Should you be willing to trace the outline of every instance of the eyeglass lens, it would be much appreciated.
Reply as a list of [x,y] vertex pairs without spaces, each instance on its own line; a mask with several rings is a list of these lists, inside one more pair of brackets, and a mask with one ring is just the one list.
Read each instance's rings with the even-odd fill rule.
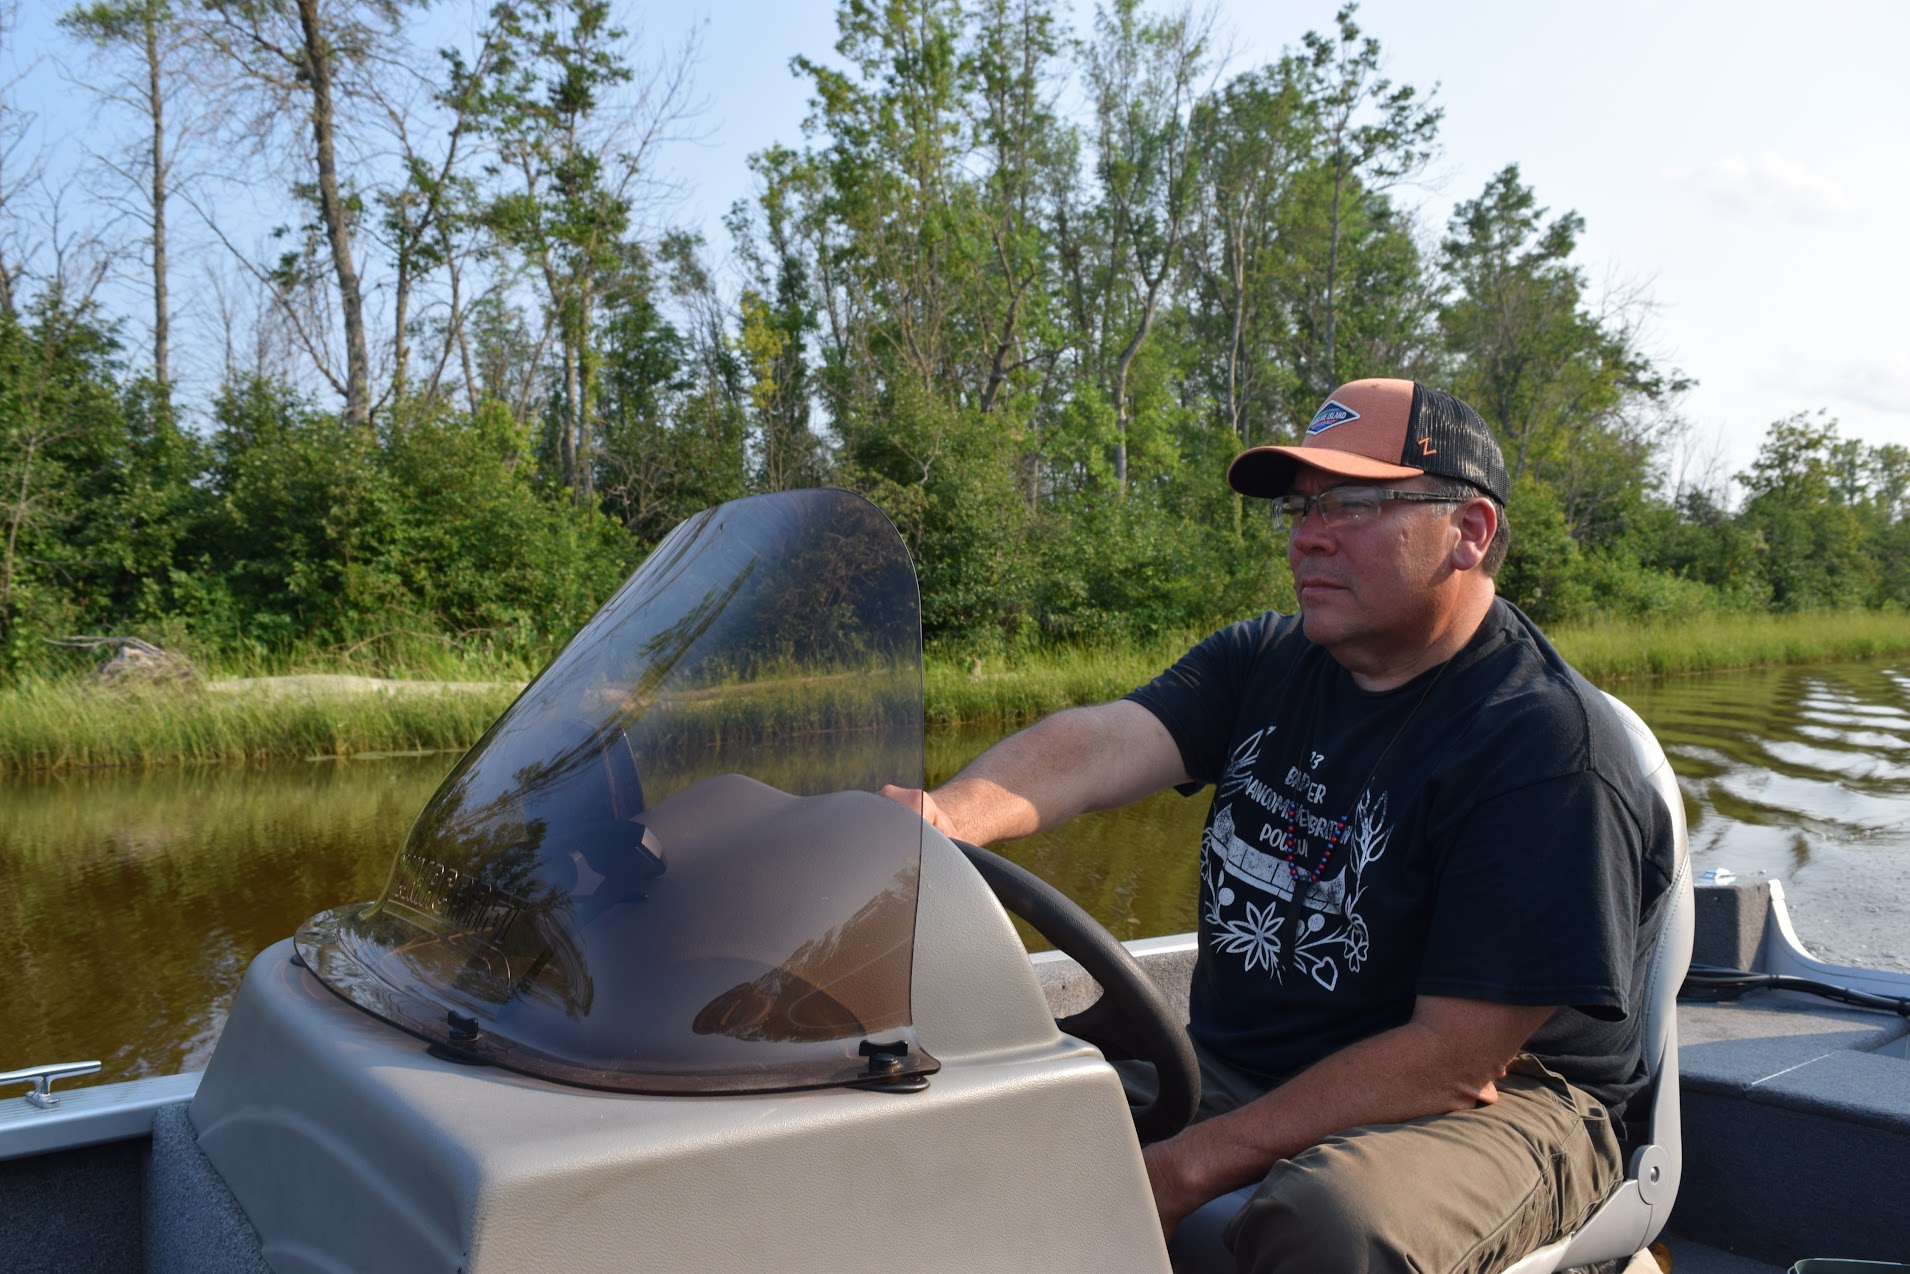
[[1289,496],[1271,502],[1275,530],[1287,530],[1299,525],[1310,510],[1317,509],[1325,525],[1330,527],[1358,524],[1376,512],[1382,500],[1377,489],[1362,487],[1331,488],[1314,496]]

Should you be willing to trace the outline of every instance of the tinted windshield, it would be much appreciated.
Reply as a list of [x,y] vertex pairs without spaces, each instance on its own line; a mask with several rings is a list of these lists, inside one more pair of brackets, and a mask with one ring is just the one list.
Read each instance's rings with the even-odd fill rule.
[[921,820],[871,792],[885,782],[919,787],[923,771],[919,600],[906,549],[883,514],[861,498],[838,491],[798,491],[740,500],[697,515],[676,528],[460,763],[421,813],[378,901],[321,913],[298,937],[300,956],[331,989],[395,1024],[458,1052],[554,1079],[642,1091],[732,1092],[864,1081],[872,1052],[903,1058],[902,1074],[932,1070],[910,1027],[909,989]]

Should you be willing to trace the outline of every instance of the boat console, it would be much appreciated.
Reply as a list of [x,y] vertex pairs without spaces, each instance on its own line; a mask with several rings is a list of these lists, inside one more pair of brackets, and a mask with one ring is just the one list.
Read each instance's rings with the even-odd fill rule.
[[918,1034],[941,1064],[924,1087],[860,1083],[775,1093],[686,1096],[595,1090],[462,1061],[374,1018],[323,987],[284,941],[255,961],[190,1112],[200,1145],[258,1232],[264,1257],[276,1271],[599,1269],[836,1269],[872,1266],[879,1252],[915,1268],[1165,1269],[1166,1262],[1121,1084],[1096,1051],[1059,1033],[1014,928],[960,853],[938,836],[925,845],[911,990]]
[[913,573],[894,528],[859,497],[821,490],[739,501],[697,516],[676,530],[457,767],[419,817],[379,898],[326,911],[253,963],[188,1115],[198,1147],[255,1232],[259,1257],[277,1271],[773,1268],[1167,1268],[1127,1099],[1099,1051],[1058,1029],[1014,927],[966,854],[874,788],[922,785],[920,625]]

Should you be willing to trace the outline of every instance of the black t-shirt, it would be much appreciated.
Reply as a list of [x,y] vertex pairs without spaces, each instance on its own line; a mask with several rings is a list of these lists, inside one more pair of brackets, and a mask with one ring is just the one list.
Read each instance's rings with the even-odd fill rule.
[[1156,715],[1175,738],[1190,777],[1217,788],[1202,839],[1198,953],[1189,1025],[1201,1047],[1272,1084],[1347,1044],[1406,1022],[1418,994],[1562,1007],[1532,1038],[1527,1050],[1617,1111],[1643,1085],[1639,1011],[1656,919],[1671,878],[1674,855],[1669,811],[1639,771],[1628,732],[1600,693],[1569,667],[1525,616],[1501,598],[1466,647],[1447,664],[1387,693],[1362,691],[1343,667],[1305,637],[1299,617],[1267,614],[1216,632],[1131,697]]

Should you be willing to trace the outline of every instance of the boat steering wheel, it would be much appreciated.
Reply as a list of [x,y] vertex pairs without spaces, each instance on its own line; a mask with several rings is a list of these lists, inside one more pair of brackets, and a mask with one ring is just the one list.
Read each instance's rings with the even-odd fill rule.
[[1109,1060],[1137,1059],[1154,1065],[1159,1080],[1153,1100],[1130,1109],[1139,1140],[1145,1144],[1170,1137],[1186,1126],[1200,1103],[1199,1066],[1191,1041],[1160,990],[1125,947],[1087,913],[1054,886],[1007,859],[966,841],[954,840],[1002,904],[1084,968],[1102,988],[1102,997],[1084,1011],[1056,1021],[1059,1029],[1097,1046]]

